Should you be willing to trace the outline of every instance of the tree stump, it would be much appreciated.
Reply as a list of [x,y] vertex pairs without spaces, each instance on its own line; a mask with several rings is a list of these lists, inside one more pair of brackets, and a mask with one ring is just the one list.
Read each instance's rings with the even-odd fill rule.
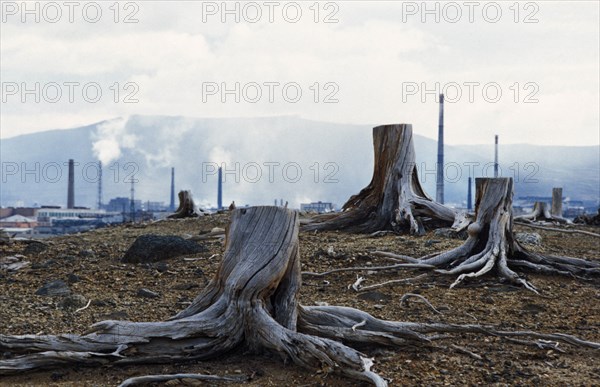
[[176,211],[172,214],[168,216],[168,218],[175,219],[189,218],[194,217],[199,217],[195,209],[195,205],[190,191],[186,190],[183,190],[178,193],[179,205]]
[[555,187],[552,191],[551,215],[556,217],[561,218],[563,217],[562,202],[562,188],[560,187]]
[[556,216],[552,215],[549,207],[547,203],[536,201],[534,205],[532,212],[528,214],[515,217],[514,220],[526,223],[532,223],[542,221],[546,221],[562,223],[567,223],[567,220],[561,217]]
[[[269,206],[234,210],[226,241],[226,252],[214,278],[189,307],[167,321],[154,322],[103,321],[93,325],[88,333],[81,335],[0,335],[0,376],[40,369],[63,367],[70,364],[85,365],[167,363],[215,358],[241,345],[252,352],[271,351],[305,368],[327,372],[337,372],[350,378],[366,381],[380,387],[387,386],[387,381],[370,369],[374,361],[350,346],[404,346],[427,345],[435,340],[445,339],[454,334],[474,333],[503,337],[512,336],[557,341],[598,349],[600,344],[579,339],[570,335],[499,331],[490,326],[416,323],[383,321],[357,309],[335,306],[303,307],[297,302],[301,282],[298,239],[298,213],[284,208]],[[150,380],[160,380],[161,376],[151,376]],[[7,353],[12,354],[7,358],[2,358]]]
[[513,182],[512,178],[476,178],[476,220],[468,226],[468,238],[462,246],[446,252],[422,259],[421,262],[443,268],[437,272],[448,274],[459,274],[457,280],[450,286],[453,287],[466,278],[481,276],[495,269],[500,277],[513,283],[522,285],[537,293],[535,287],[515,273],[511,268],[518,267],[532,270],[536,272],[588,277],[595,276],[600,276],[600,262],[589,261],[576,258],[553,256],[545,256],[529,252],[516,241],[513,236],[513,219],[512,210]]
[[424,234],[425,226],[436,227],[452,226],[457,214],[451,209],[434,201],[426,194],[419,181],[415,159],[415,153],[412,134],[412,124],[395,124],[375,127],[373,131],[374,153],[374,170],[372,179],[368,186],[352,197],[344,204],[341,213],[327,214],[315,217],[314,221],[304,226],[303,230],[343,230],[351,232],[367,233],[385,230],[408,231],[412,234]]

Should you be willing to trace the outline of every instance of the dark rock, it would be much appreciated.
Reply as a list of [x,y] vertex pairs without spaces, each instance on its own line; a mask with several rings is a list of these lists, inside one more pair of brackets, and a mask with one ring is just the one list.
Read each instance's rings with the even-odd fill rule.
[[44,243],[38,241],[32,240],[30,241],[29,241],[27,246],[24,251],[24,254],[29,255],[31,255],[38,254],[47,250],[48,246]]
[[167,263],[163,262],[158,262],[154,264],[151,266],[159,272],[162,273],[168,271],[169,267]]
[[79,276],[73,273],[69,273],[67,279],[69,283],[75,283],[80,281],[82,279]]
[[458,232],[455,230],[451,228],[440,228],[435,230],[434,231],[434,235],[438,237],[441,237],[453,239],[457,239],[466,240],[468,236],[468,234],[465,229],[464,231]]
[[175,290],[188,290],[196,288],[200,287],[198,286],[200,285],[193,283],[185,283],[183,284],[178,284],[173,286],[172,288]]
[[38,262],[32,263],[31,268],[34,269],[45,269],[49,268],[53,266],[57,263],[55,260],[49,259],[51,260],[49,260],[42,262]]
[[79,252],[79,255],[82,257],[89,258],[93,258],[95,257],[95,253],[94,251],[90,249],[86,249]]
[[128,318],[128,313],[124,311],[116,311],[107,314],[101,315],[98,317],[99,321],[108,320],[124,320]]
[[390,295],[375,291],[371,292],[368,292],[359,294],[358,297],[359,299],[367,301],[374,302],[388,301],[392,299]]
[[433,245],[434,244],[440,243],[442,241],[438,240],[427,240],[424,245],[426,246],[424,247],[429,247]]
[[160,295],[157,293],[145,288],[140,288],[137,293],[137,296],[141,297],[150,298],[158,298]]
[[206,248],[192,241],[175,236],[165,236],[149,234],[138,237],[127,251],[122,259],[122,262],[131,263],[140,263],[155,262],[169,259],[181,256],[205,252]]
[[41,288],[37,290],[35,294],[41,296],[62,296],[70,294],[71,292],[68,286],[64,281],[60,280],[55,280],[45,284]]
[[60,301],[58,305],[61,309],[70,310],[74,310],[85,306],[87,302],[86,298],[79,294],[73,294],[65,297]]
[[536,245],[540,245],[542,240],[540,234],[536,233],[529,233],[523,232],[521,233],[515,233],[515,238],[518,242],[526,244]]
[[91,304],[94,306],[99,306],[101,307],[106,306],[110,306],[114,307],[117,305],[115,301],[110,299],[101,299],[97,300],[93,300]]
[[200,277],[204,277],[205,275],[204,271],[200,268],[197,268],[194,272],[195,275]]
[[62,254],[57,257],[57,259],[58,259],[66,261],[68,263],[72,263],[76,261],[76,257],[69,255]]

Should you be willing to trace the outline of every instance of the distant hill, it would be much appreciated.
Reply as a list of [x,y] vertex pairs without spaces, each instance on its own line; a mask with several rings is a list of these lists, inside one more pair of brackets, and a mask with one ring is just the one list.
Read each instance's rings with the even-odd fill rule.
[[[65,164],[70,157],[79,163],[76,169],[76,205],[95,206],[97,199],[97,162],[100,157],[104,161],[103,178],[103,202],[113,197],[130,195],[130,172],[136,172],[136,199],[169,202],[170,168],[176,167],[176,189],[191,189],[196,200],[206,205],[216,205],[216,186],[215,163],[225,163],[224,203],[228,204],[234,199],[238,205],[272,204],[273,200],[281,198],[297,208],[302,201],[331,201],[339,205],[369,183],[373,167],[372,130],[368,125],[349,125],[311,121],[292,116],[257,118],[198,118],[155,116],[133,116],[126,119],[114,119],[75,129],[46,131],[2,140],[0,145],[2,165],[1,206],[44,204],[64,205],[66,201],[67,169]],[[512,176],[516,179],[515,196],[549,196],[553,186],[563,186],[564,196],[597,204],[600,193],[600,151],[597,146],[581,147],[567,147],[500,144],[500,165],[503,176]],[[466,200],[468,165],[473,165],[475,176],[492,175],[493,146],[452,146],[446,145],[446,202],[460,204]],[[418,135],[420,128],[414,127],[417,162],[421,179],[431,196],[435,196],[435,165],[437,141]],[[453,133],[448,129],[446,136],[451,139]]]

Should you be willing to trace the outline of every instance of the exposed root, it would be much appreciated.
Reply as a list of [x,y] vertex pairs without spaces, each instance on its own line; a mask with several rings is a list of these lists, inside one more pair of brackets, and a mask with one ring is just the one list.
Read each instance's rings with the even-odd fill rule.
[[404,283],[410,283],[411,281],[420,279],[427,276],[429,274],[422,274],[416,277],[393,280],[386,281],[382,283],[366,286],[361,287],[360,290],[362,292],[368,291],[380,288],[385,286]]
[[443,314],[433,306],[424,296],[418,294],[408,293],[407,293],[402,296],[400,301],[400,305],[406,304],[408,307],[408,299],[412,297],[417,298],[427,305],[434,313],[439,314]]
[[528,269],[540,273],[565,275],[577,278],[593,278],[600,277],[600,262],[568,257],[545,256],[528,252],[512,236],[512,178],[477,178],[477,185],[476,220],[467,227],[468,238],[463,245],[446,252],[419,259],[422,263],[435,266],[438,273],[458,276],[449,288],[453,288],[468,278],[476,278],[492,272],[502,279],[538,294],[538,289],[514,271],[515,267]]
[[302,275],[320,277],[328,275],[333,273],[353,271],[377,271],[394,269],[403,268],[410,268],[431,269],[435,267],[429,264],[419,263],[409,263],[407,264],[399,264],[386,266],[360,267],[354,267],[333,269],[322,273],[306,272],[306,271],[301,273]]
[[171,375],[151,375],[129,378],[122,382],[118,387],[128,387],[142,384],[146,384],[164,382],[171,380],[182,379],[189,379],[209,381],[237,382],[240,383],[248,379],[242,376],[240,377],[226,377],[213,375],[193,374],[173,374]]
[[596,238],[600,238],[600,234],[582,230],[570,229],[564,229],[552,227],[543,226],[524,222],[515,220],[515,224],[518,224],[522,226],[531,228],[544,230],[548,231],[565,233],[570,234],[578,234],[595,237]]

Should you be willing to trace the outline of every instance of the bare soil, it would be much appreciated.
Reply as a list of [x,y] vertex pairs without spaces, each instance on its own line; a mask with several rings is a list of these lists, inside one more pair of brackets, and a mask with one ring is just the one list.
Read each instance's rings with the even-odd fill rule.
[[[214,274],[224,249],[223,242],[218,239],[200,242],[209,249],[206,253],[169,260],[166,267],[137,264],[124,264],[119,261],[138,235],[151,233],[187,237],[228,224],[228,215],[215,215],[195,219],[171,220],[148,224],[112,227],[77,235],[52,238],[46,250],[37,252],[31,247],[19,242],[0,247],[0,257],[22,254],[33,264],[14,273],[0,272],[0,334],[35,334],[84,333],[92,323],[108,319],[122,319],[134,321],[157,321],[166,319],[187,306]],[[405,284],[387,286],[368,293],[360,293],[348,288],[359,276],[366,277],[365,286],[393,279],[416,277],[425,271],[403,269],[378,272],[341,272],[322,277],[304,277],[300,303],[307,305],[325,303],[358,308],[384,319],[401,321],[490,324],[502,329],[538,331],[548,333],[561,332],[600,342],[600,283],[561,277],[526,274],[527,278],[542,292],[541,296],[497,281],[492,274],[448,289],[455,278],[432,274]],[[402,348],[362,348],[363,352],[375,358],[375,370],[398,386],[493,385],[600,386],[600,352],[561,344],[562,352],[515,344],[499,338],[470,334],[457,338],[441,340],[432,348],[406,346]],[[246,375],[249,380],[243,386],[355,386],[362,385],[334,375],[307,371],[268,354],[248,354],[242,348],[227,356],[207,362],[94,368],[72,367],[0,378],[0,386],[115,386],[128,377],[149,374],[176,373],[205,373],[219,375]],[[420,237],[389,235],[376,238],[334,232],[300,234],[302,271],[320,272],[336,268],[355,266],[380,266],[394,263],[370,254],[375,250],[383,250],[417,257],[458,246],[463,241],[435,236],[432,232]],[[534,251],[600,260],[600,238],[527,229],[517,225],[516,231],[536,232],[542,235],[542,246],[525,246]],[[80,281],[68,284],[72,292],[92,301],[87,309],[77,312],[59,307],[60,299],[35,295],[36,290],[48,281],[61,279],[67,282],[69,274],[79,275]],[[400,306],[400,298],[406,293],[418,293],[427,298],[443,314],[435,314],[425,304],[415,301]],[[136,294],[141,287],[160,293],[158,298],[142,298]],[[484,357],[480,361],[449,347],[455,344]],[[212,385],[211,383],[182,380],[161,385]]]

